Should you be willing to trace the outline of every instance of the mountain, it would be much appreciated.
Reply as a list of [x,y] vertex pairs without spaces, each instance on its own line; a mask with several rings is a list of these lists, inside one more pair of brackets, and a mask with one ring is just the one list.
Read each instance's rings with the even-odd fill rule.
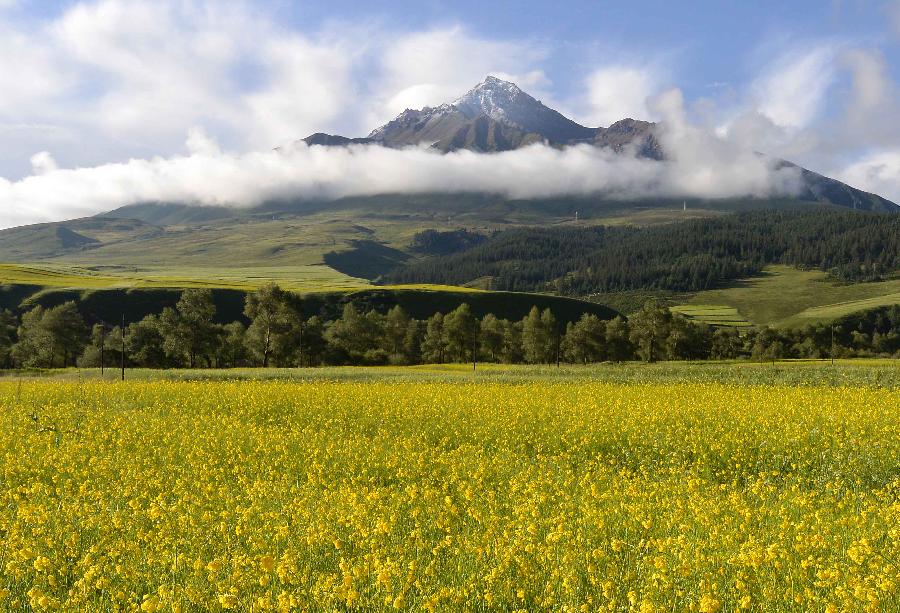
[[389,122],[375,129],[364,139],[317,133],[302,140],[309,145],[342,146],[353,144],[378,144],[389,147],[403,147],[425,143],[443,152],[465,149],[480,152],[495,152],[512,150],[535,143],[544,143],[554,146],[585,144],[609,147],[619,152],[633,143],[639,155],[656,159],[662,159],[662,150],[653,133],[653,123],[624,118],[607,128],[586,127],[553,110],[520,89],[516,84],[489,75],[485,80],[451,103],[416,110],[408,109]]
[[[658,126],[651,122],[625,118],[606,127],[586,127],[549,108],[511,82],[488,75],[485,80],[451,103],[416,110],[408,109],[389,122],[375,129],[364,139],[317,133],[302,140],[308,145],[339,146],[371,144],[394,148],[426,144],[442,152],[465,150],[487,153],[513,150],[536,143],[543,143],[557,147],[585,144],[608,148],[618,153],[631,153],[648,159],[665,160],[666,153],[656,134]],[[779,161],[779,165],[799,168],[804,187],[796,200],[827,203],[853,209],[886,212],[900,211],[893,202],[784,161]]]
[[[251,267],[329,266],[346,275],[373,279],[402,263],[412,266],[417,259],[431,256],[418,250],[416,236],[431,231],[444,233],[489,236],[498,231],[525,227],[650,226],[701,218],[716,218],[753,210],[812,210],[823,215],[834,209],[898,213],[895,203],[784,161],[777,163],[798,168],[804,183],[802,191],[792,197],[708,199],[673,198],[615,199],[596,194],[517,199],[489,193],[384,193],[332,199],[278,198],[253,207],[198,206],[182,203],[152,202],[133,204],[90,218],[0,230],[0,262],[48,262],[96,267],[111,266],[236,268]],[[512,150],[535,142],[552,146],[593,145],[656,160],[666,160],[654,123],[625,118],[604,128],[585,127],[550,108],[507,81],[490,77],[453,102],[434,107],[404,112],[362,138],[315,133],[304,140],[310,147],[431,145],[440,151],[468,150],[487,153]]]

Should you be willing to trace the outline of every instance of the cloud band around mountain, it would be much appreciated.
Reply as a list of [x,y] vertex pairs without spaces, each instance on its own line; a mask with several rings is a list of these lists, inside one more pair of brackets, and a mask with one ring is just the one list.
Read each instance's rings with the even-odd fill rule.
[[307,146],[302,143],[277,151],[240,154],[225,153],[198,131],[189,137],[190,154],[166,158],[134,159],[127,162],[72,169],[59,168],[47,153],[33,157],[34,174],[14,182],[0,179],[0,201],[10,225],[26,221],[95,214],[124,205],[142,202],[173,202],[189,204],[251,207],[273,199],[334,199],[349,196],[393,193],[488,192],[516,199],[589,194],[618,199],[686,197],[692,198],[767,197],[795,194],[801,184],[797,168],[779,168],[765,158],[716,143],[692,133],[664,136],[664,142],[677,143],[670,160],[658,162],[587,145],[560,149],[536,144],[519,150],[488,154],[460,151],[443,154],[420,147],[393,149],[375,145],[340,147]]

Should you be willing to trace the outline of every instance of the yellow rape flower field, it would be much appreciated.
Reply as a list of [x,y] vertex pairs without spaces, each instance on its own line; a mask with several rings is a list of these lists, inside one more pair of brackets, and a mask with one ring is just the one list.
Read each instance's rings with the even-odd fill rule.
[[360,381],[146,381],[0,380],[0,610],[7,611],[622,611],[646,613],[668,611],[900,611],[900,391],[889,387],[691,383],[598,382],[585,379],[516,381],[387,381],[376,378]]

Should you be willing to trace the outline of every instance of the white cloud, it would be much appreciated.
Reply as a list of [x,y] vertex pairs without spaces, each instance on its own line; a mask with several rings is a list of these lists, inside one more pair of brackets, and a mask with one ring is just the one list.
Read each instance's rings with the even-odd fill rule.
[[321,130],[361,136],[406,108],[449,102],[492,73],[516,81],[534,95],[545,95],[549,81],[537,65],[548,55],[544,47],[529,41],[486,40],[472,35],[462,26],[399,34],[378,26],[350,23],[305,33],[281,26],[277,15],[255,4],[168,0],[84,0],[37,26],[0,25],[0,120],[0,126],[53,125],[65,129],[66,138],[40,131],[17,131],[17,142],[26,148],[19,165],[8,163],[9,153],[0,155],[0,175],[10,176],[10,168],[24,169],[29,152],[48,150],[66,164],[172,154],[180,150],[186,130],[200,125],[227,147],[238,150],[269,149]]
[[65,129],[65,140],[46,131],[16,130],[19,142],[30,142],[32,151],[52,148],[59,158],[75,163],[98,158],[113,159],[173,153],[181,147],[184,133],[193,126],[202,125],[224,143],[240,149],[272,147],[324,128],[345,111],[351,96],[349,84],[350,58],[347,41],[334,41],[315,34],[303,35],[281,28],[274,16],[245,3],[223,4],[211,1],[181,2],[174,0],[98,0],[78,3],[39,26],[0,25],[0,126],[54,125]]
[[859,49],[851,49],[843,54],[842,59],[851,72],[853,80],[853,90],[854,94],[850,110],[853,115],[864,116],[883,104],[886,100],[889,92],[890,86],[887,70],[883,57],[875,53]]
[[58,56],[54,51],[43,46],[36,38],[6,27],[0,23],[0,89],[3,93],[0,97],[0,116],[14,121],[31,115],[36,112],[47,112],[47,102],[64,92],[71,84],[71,80],[61,65]]
[[628,66],[610,66],[595,71],[586,79],[587,93],[587,109],[582,115],[582,121],[593,126],[607,126],[616,121],[628,117],[639,119],[652,119],[654,115],[648,107],[648,99],[658,92],[657,81],[652,71],[644,67]]
[[58,165],[49,152],[43,151],[32,156],[30,160],[34,175],[43,175],[58,170]]
[[543,88],[549,82],[542,71],[534,69],[534,65],[546,56],[547,50],[537,43],[521,41],[492,41],[471,36],[464,28],[458,26],[408,34],[386,44],[383,52],[373,108],[366,119],[373,128],[384,123],[406,109],[437,105],[454,100],[490,74],[516,82],[538,97],[544,94]]
[[753,85],[753,95],[759,112],[771,119],[777,125],[788,128],[803,128],[816,119],[822,108],[826,92],[835,79],[835,60],[838,50],[832,45],[824,44],[808,50],[790,53],[776,62],[773,67],[760,77]]
[[251,145],[262,148],[304,137],[323,128],[332,118],[341,113],[351,96],[351,86],[349,78],[350,64],[348,58],[335,46],[317,45],[297,37],[261,43],[262,51],[261,59],[268,68],[270,76],[265,89],[246,96],[246,102],[251,114],[248,123],[255,129],[248,136]]
[[58,169],[48,155],[35,156],[33,175],[14,182],[0,180],[0,207],[5,213],[2,220],[4,226],[97,213],[130,203],[157,201],[249,207],[274,198],[336,198],[353,195],[447,191],[495,192],[515,198],[597,193],[619,198],[662,197],[695,197],[714,198],[741,195],[767,196],[795,191],[799,176],[791,169],[776,170],[761,156],[731,151],[728,144],[686,123],[678,92],[668,94],[659,104],[660,111],[670,122],[671,129],[663,135],[665,145],[674,149],[670,163],[637,158],[585,145],[561,150],[541,145],[490,155],[461,151],[444,155],[418,147],[398,150],[374,146],[338,148],[299,145],[280,151],[240,154],[223,153],[202,131],[191,131],[188,144],[190,155],[145,159],[78,169]]
[[900,202],[900,148],[876,153],[866,156],[834,174],[837,178],[855,187],[878,194],[895,202]]

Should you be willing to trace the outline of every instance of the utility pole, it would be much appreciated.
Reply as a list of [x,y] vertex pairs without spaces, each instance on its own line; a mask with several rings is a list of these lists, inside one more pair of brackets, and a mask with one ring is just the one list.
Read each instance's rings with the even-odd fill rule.
[[105,336],[105,323],[101,322],[101,334],[100,332],[101,340],[100,351],[101,373],[101,379],[104,374],[104,358]]
[[831,326],[831,352],[830,350],[831,363],[832,367],[834,364],[835,348],[834,327],[834,323]]
[[473,318],[473,341],[472,352],[473,374],[476,370],[477,352],[478,332],[477,319]]
[[121,337],[121,380],[124,381],[125,379],[125,315],[123,312],[122,316]]
[[556,333],[556,341],[557,339],[556,348],[556,362],[557,368],[560,368],[560,362],[561,340],[560,328],[557,324]]
[[302,369],[303,365],[303,321],[302,314],[300,314],[299,319],[300,319],[299,328],[299,365]]

